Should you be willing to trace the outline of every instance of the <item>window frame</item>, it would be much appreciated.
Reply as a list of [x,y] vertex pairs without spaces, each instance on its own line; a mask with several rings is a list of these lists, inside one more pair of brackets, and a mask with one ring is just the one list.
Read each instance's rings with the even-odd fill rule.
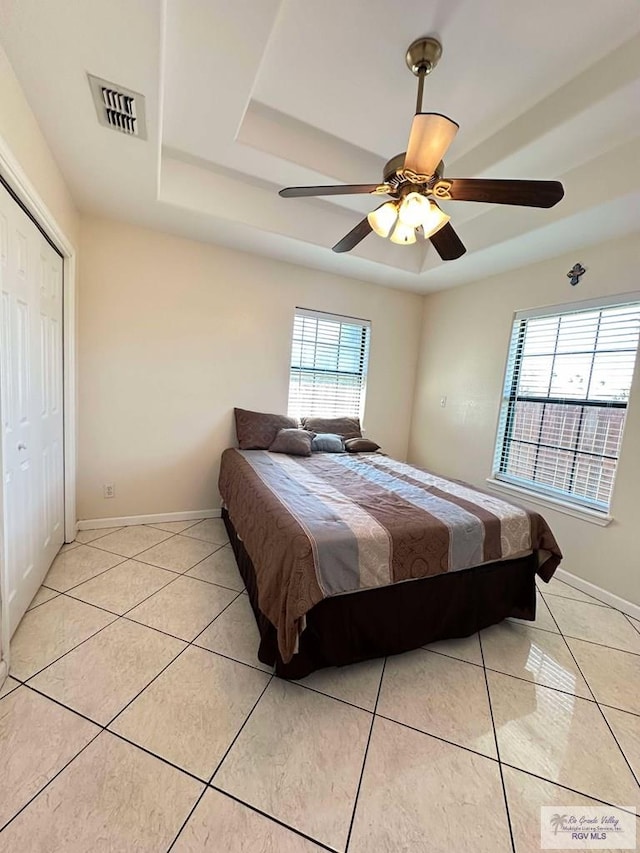
[[[371,345],[372,321],[362,318],[296,306],[293,313],[291,328],[291,342],[288,371],[289,379],[288,384],[287,413],[292,417],[316,416],[309,412],[291,413],[292,371],[297,370],[301,373],[306,369],[311,373],[316,372],[323,372],[322,368],[302,368],[293,366],[293,358],[295,339],[296,318],[301,317],[307,317],[313,320],[324,320],[332,323],[350,325],[362,327],[363,339],[360,349],[360,358],[362,365],[362,371],[351,374],[360,377],[359,409],[357,414],[349,413],[338,413],[326,415],[317,415],[317,417],[359,417],[361,425],[363,425],[368,381],[368,371]],[[338,374],[342,372],[328,370],[325,372]]]
[[[541,485],[506,474],[502,470],[504,449],[509,431],[513,426],[515,411],[513,404],[516,399],[522,361],[517,361],[517,352],[522,350],[527,320],[558,316],[632,305],[640,302],[640,290],[628,293],[514,312],[513,316],[502,385],[503,389],[496,428],[491,476],[487,479],[487,483],[494,489],[524,496],[530,501],[551,507],[565,513],[605,526],[613,520],[610,513],[614,497],[619,463],[622,452],[627,421],[626,413],[622,429],[617,460],[607,507],[599,506],[596,501],[578,495],[574,496],[552,486]],[[636,350],[636,356],[629,399],[623,403],[602,403],[603,407],[628,409],[638,372],[640,343]],[[539,401],[564,403],[568,406],[585,406],[584,399],[553,398]],[[516,327],[519,321],[521,325],[519,332]]]

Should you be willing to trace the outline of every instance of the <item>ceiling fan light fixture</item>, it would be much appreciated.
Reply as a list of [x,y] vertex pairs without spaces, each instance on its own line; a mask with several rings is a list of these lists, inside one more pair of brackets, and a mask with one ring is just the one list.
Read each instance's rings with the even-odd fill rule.
[[376,234],[384,238],[388,237],[395,225],[398,217],[398,210],[396,204],[392,202],[386,202],[376,209],[367,215],[367,219],[373,230]]
[[416,242],[416,236],[414,228],[399,221],[390,237],[391,242],[402,245],[412,244]]
[[467,251],[450,223],[450,217],[439,208],[438,201],[477,202],[550,209],[564,197],[563,185],[557,181],[473,178],[444,178],[444,157],[460,127],[456,121],[441,113],[423,112],[423,94],[425,78],[436,66],[442,54],[442,46],[436,37],[426,36],[415,40],[408,49],[406,59],[408,67],[418,79],[416,106],[406,151],[391,158],[384,166],[382,183],[295,187],[281,188],[280,195],[285,198],[294,198],[356,194],[387,195],[393,200],[384,203],[365,217],[331,248],[338,253],[349,252],[372,232],[399,245],[415,244],[417,233],[429,240],[442,261],[456,260]]

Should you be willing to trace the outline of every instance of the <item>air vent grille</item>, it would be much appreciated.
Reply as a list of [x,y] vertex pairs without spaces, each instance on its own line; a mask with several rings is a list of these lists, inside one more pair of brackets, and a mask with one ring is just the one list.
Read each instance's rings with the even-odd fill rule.
[[146,139],[145,106],[144,96],[118,85],[89,74],[88,77],[99,121],[103,125],[123,133],[140,138]]

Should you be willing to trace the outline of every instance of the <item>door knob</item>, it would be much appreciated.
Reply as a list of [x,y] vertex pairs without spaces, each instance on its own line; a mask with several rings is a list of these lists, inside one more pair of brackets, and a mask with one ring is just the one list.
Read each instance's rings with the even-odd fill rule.
[[20,452],[20,450],[25,450],[27,449],[27,445],[25,443],[21,442],[19,444],[18,442],[17,448]]

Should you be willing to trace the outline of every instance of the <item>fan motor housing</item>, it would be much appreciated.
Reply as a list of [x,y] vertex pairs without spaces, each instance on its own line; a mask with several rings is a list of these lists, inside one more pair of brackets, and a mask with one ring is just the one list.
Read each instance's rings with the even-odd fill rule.
[[[383,171],[383,179],[385,183],[392,183],[399,184],[403,182],[402,169],[403,171],[406,153],[406,151],[390,159],[385,165]],[[434,174],[434,180],[440,180],[444,171],[444,162],[440,161]]]

